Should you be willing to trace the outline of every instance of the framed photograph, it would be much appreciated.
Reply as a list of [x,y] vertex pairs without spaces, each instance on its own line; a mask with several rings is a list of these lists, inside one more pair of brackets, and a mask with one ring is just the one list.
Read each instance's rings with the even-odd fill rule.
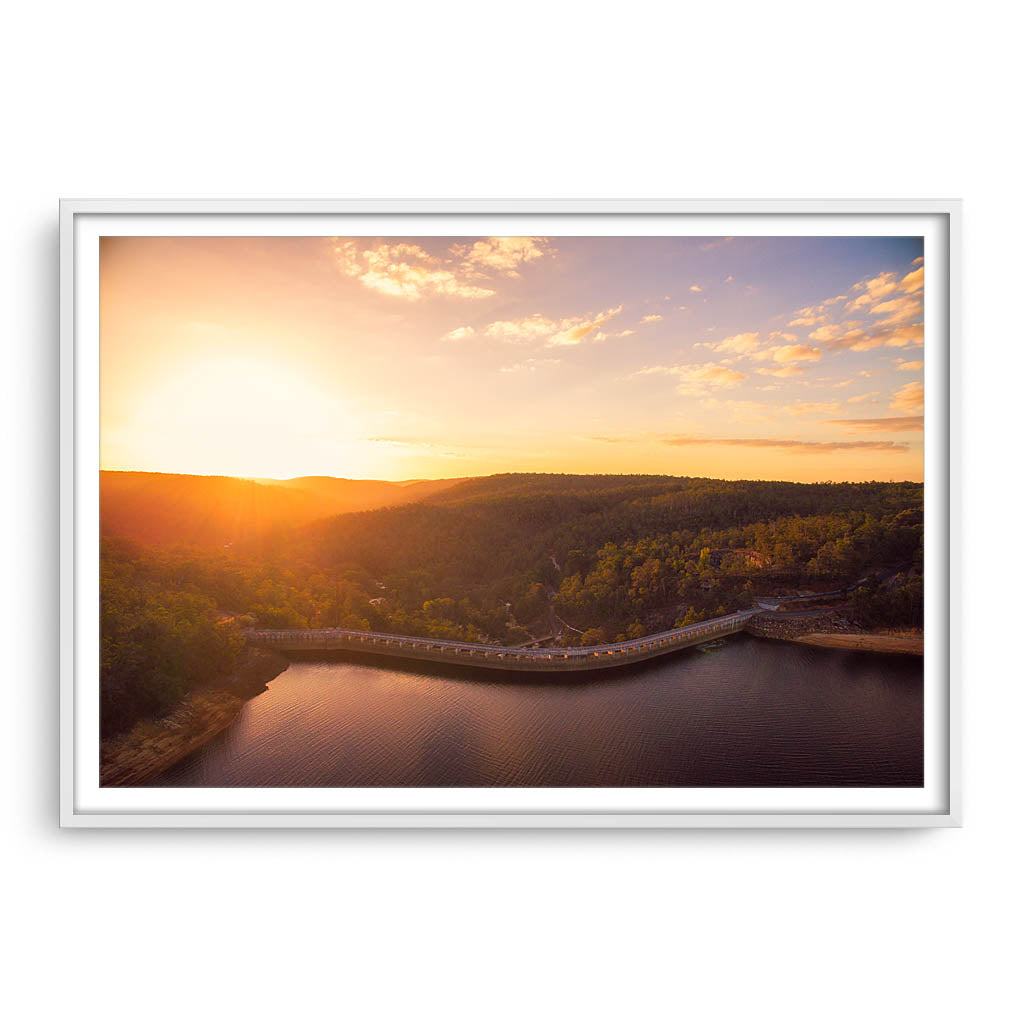
[[61,203],[61,825],[77,827],[897,827],[960,825],[958,626],[958,376],[960,205],[955,201],[68,201]]

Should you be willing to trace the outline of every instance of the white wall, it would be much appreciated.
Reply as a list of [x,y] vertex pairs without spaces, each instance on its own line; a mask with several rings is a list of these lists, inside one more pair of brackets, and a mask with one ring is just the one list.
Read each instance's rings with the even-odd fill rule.
[[[785,3],[683,4],[314,4],[192,3],[18,4],[6,11],[2,95],[4,428],[8,491],[3,620],[8,632],[2,759],[7,822],[3,965],[12,972],[3,1003],[28,1000],[14,1020],[57,1020],[86,1005],[108,1020],[414,1020],[647,1020],[679,1015],[695,1020],[1008,1020],[1020,958],[1020,661],[1010,655],[1020,590],[1020,310],[1019,8],[1002,4]],[[938,833],[654,834],[59,834],[55,827],[55,563],[56,201],[59,196],[393,196],[965,197],[966,204],[965,466],[966,828]]]

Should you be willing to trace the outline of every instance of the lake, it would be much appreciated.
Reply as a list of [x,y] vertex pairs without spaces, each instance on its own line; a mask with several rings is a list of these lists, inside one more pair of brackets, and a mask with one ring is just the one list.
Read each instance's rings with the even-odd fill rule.
[[843,651],[761,639],[738,633],[717,650],[705,653],[691,649],[640,665],[593,675],[516,678],[369,659],[296,661],[247,704],[228,730],[150,785],[185,787],[549,786],[553,787],[722,786],[920,786],[923,782],[923,661],[920,657]]

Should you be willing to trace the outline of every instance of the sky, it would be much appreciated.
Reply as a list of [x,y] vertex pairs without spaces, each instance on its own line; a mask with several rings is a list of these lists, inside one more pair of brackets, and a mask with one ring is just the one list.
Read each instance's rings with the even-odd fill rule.
[[462,477],[501,472],[648,473],[740,479],[920,481],[923,477],[923,246],[919,237],[561,237],[541,238],[107,237],[100,245],[101,468],[276,478],[316,475],[394,480]]

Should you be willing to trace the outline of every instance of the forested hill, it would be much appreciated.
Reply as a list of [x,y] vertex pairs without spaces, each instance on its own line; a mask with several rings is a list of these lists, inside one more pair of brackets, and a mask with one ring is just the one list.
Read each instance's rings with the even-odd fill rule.
[[107,471],[100,474],[101,528],[104,535],[128,538],[140,543],[163,547],[184,546],[217,547],[249,541],[281,527],[291,528],[334,515],[416,501],[459,482],[450,480],[397,482],[320,477],[305,477],[286,480],[254,480],[231,477]]
[[[674,543],[684,548],[760,545],[765,564],[781,569],[805,569],[818,550],[812,543],[819,532],[810,527],[829,517],[839,517],[831,526],[878,523],[900,514],[920,522],[924,487],[914,483],[807,484],[642,476],[570,476],[538,474],[508,474],[465,481],[420,502],[396,508],[343,516],[309,525],[272,545],[277,555],[295,555],[324,566],[356,565],[370,572],[425,571],[437,578],[492,584],[510,574],[529,573],[541,579],[555,563],[575,563],[585,571],[593,566],[602,546],[675,535]],[[712,537],[720,531],[733,531],[728,537]],[[803,531],[796,520],[810,518]]]
[[569,646],[637,636],[750,606],[754,596],[778,587],[861,582],[851,602],[859,622],[880,627],[922,624],[923,486],[914,483],[804,484],[633,476],[504,475],[455,483],[414,503],[306,522],[300,517],[285,526],[288,505],[273,506],[273,529],[253,533],[250,515],[237,545],[184,548],[179,543],[145,548],[130,540],[131,532],[182,538],[191,528],[207,539],[231,524],[234,506],[206,505],[208,497],[234,493],[214,485],[189,493],[177,512],[162,500],[119,504],[120,512],[143,517],[127,521],[129,537],[112,535],[109,494],[104,497],[101,600],[103,734],[127,727],[141,715],[161,715],[184,693],[233,666],[244,624],[276,628],[336,627],[511,644],[542,638]]

